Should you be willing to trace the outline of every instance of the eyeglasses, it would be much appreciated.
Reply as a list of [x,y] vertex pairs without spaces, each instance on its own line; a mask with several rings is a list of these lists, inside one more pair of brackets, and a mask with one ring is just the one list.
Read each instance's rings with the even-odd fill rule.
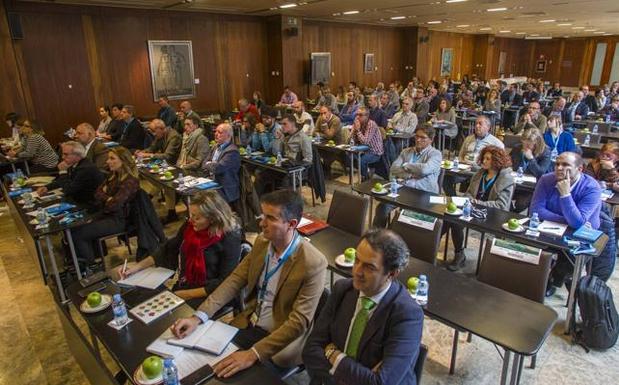
[[415,140],[422,141],[428,140],[431,139],[427,136],[417,136],[416,134],[415,139]]

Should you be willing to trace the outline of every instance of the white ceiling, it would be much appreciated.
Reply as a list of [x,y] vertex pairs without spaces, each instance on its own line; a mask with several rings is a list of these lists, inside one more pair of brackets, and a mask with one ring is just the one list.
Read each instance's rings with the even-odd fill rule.
[[[619,35],[619,0],[442,0],[438,1],[426,0],[280,0],[122,0],[25,0],[32,1],[71,4],[160,9],[202,11],[255,15],[284,14],[322,20],[383,25],[406,26],[424,26],[433,30],[468,33],[493,34],[500,36],[520,38],[529,35],[560,37],[569,37]],[[282,9],[277,7],[292,3],[297,7]],[[503,11],[488,12],[488,9],[507,8]],[[358,11],[357,14],[343,15],[347,11]],[[391,17],[404,17],[399,20],[392,20]],[[428,22],[441,22],[435,24]]]

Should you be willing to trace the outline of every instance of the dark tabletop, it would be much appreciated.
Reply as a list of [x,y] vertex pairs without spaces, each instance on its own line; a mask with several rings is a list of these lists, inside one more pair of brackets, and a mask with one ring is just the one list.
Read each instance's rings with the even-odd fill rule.
[[241,156],[241,160],[243,163],[270,170],[285,174],[289,174],[297,171],[305,169],[309,165],[299,165],[287,167],[283,166],[279,166],[275,164],[264,163],[255,159],[253,159],[249,156]]
[[[140,167],[139,172],[141,177],[149,181],[160,188],[165,189],[174,190],[178,194],[185,196],[194,194],[201,190],[194,188],[185,190],[181,192],[175,189],[179,186],[175,181],[181,173],[185,176],[202,177],[208,177],[207,174],[200,170],[186,170],[176,167],[172,170],[168,170],[173,174],[173,178],[169,180],[161,180],[162,175],[157,173],[151,173],[149,168],[144,167]],[[217,185],[211,189],[218,189],[222,186]],[[214,180],[211,176],[210,180]]]
[[[512,218],[521,219],[527,216],[494,208],[487,207],[487,216],[485,220],[474,218],[470,221],[464,221],[458,217],[445,214],[446,205],[440,204],[430,204],[430,196],[436,195],[427,192],[406,187],[401,187],[398,192],[399,196],[395,199],[385,195],[374,194],[371,190],[376,180],[372,180],[353,186],[353,190],[362,194],[371,196],[376,200],[396,205],[396,206],[441,218],[446,221],[459,224],[484,233],[489,233],[502,238],[509,238],[519,242],[544,249],[552,249],[558,251],[566,251],[570,249],[562,238],[542,233],[537,237],[528,236],[524,233],[515,233],[504,230],[501,226]],[[593,245],[596,249],[594,256],[598,256],[603,250],[608,238],[604,233]],[[575,230],[568,227],[564,235],[571,237]]]
[[313,140],[312,144],[317,150],[330,152],[337,153],[364,153],[369,150],[350,149],[348,145],[345,145],[345,147],[330,146],[326,144],[327,142],[326,140],[320,141]]
[[[541,304],[488,285],[460,274],[453,273],[411,257],[407,271],[414,275],[425,274],[430,284],[428,304],[424,308],[425,314],[450,326],[463,329],[517,353],[527,355],[535,354],[545,341],[557,319],[557,312]],[[355,247],[360,238],[330,226],[311,236],[311,243],[327,257],[330,269],[345,277],[351,277],[351,269],[338,267],[335,263],[335,259],[346,247]],[[405,284],[409,276],[400,275],[399,279]]]
[[[122,370],[131,378],[136,368],[151,354],[146,351],[146,347],[162,334],[177,318],[190,316],[195,312],[189,305],[183,304],[167,314],[147,325],[131,316],[134,320],[119,331],[107,325],[113,318],[111,306],[101,312],[92,314],[80,313],[94,334],[105,347]],[[260,364],[254,366],[226,380],[214,378],[210,379],[206,384],[215,384],[230,383],[242,385],[259,385],[284,384],[281,380]],[[141,288],[137,288],[122,295],[128,310],[155,295],[162,290],[152,290]],[[67,289],[67,295],[79,311],[79,307],[84,300],[76,293],[83,288],[76,282]],[[112,295],[119,292],[119,288],[108,281],[108,286],[101,292]],[[211,371],[207,367],[198,370]]]

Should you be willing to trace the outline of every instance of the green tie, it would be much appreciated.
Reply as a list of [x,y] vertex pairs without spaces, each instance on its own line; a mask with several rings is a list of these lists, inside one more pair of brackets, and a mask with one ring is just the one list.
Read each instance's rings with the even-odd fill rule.
[[370,298],[366,297],[361,297],[361,301],[362,307],[358,312],[354,319],[352,329],[349,337],[348,342],[346,349],[346,355],[354,359],[358,358],[357,357],[357,353],[358,347],[369,317],[369,312],[376,304]]

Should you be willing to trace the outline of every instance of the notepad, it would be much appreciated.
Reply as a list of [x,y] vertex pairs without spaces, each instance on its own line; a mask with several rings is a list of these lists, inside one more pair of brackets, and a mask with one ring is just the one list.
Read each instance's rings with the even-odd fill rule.
[[431,196],[429,200],[430,202],[430,204],[446,204],[446,197],[442,196]]
[[546,220],[541,223],[538,228],[538,232],[539,231],[543,233],[559,236],[562,236],[566,230],[567,229],[567,225]]
[[172,270],[161,267],[149,267],[134,274],[125,279],[118,281],[121,285],[144,287],[142,288],[155,289],[164,283],[169,278],[174,275],[174,271]]
[[209,353],[217,355],[222,354],[225,349],[239,330],[239,329],[219,321],[208,320],[205,324],[199,325],[193,333],[186,337],[181,339],[174,337],[168,339],[168,343],[174,345],[186,348],[197,349]]

